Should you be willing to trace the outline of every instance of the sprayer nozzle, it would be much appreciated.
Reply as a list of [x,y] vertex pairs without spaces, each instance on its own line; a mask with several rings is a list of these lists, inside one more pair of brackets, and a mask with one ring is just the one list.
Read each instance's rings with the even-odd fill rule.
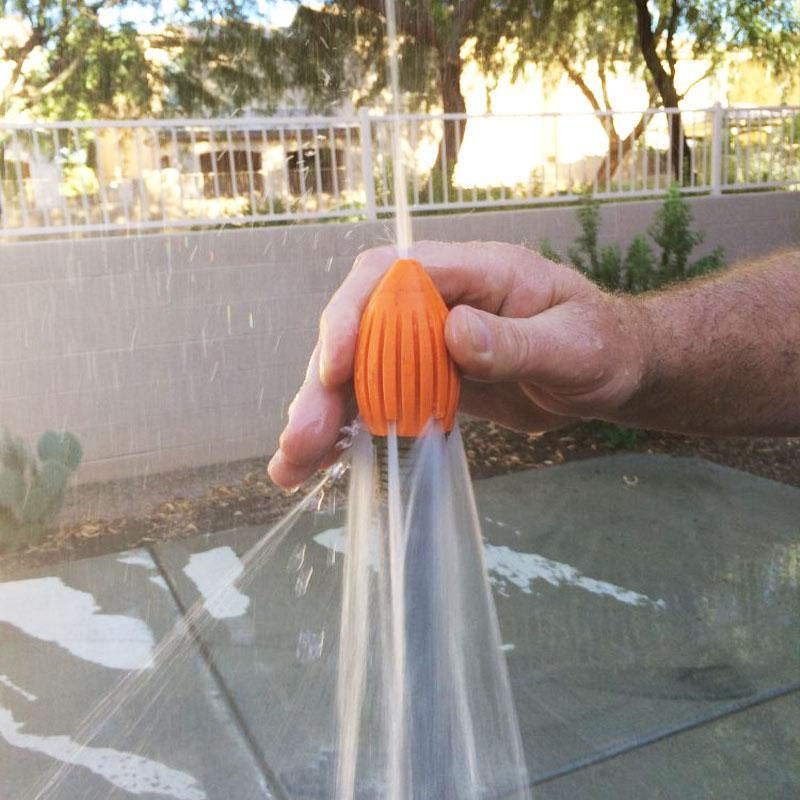
[[458,374],[445,346],[444,333],[447,308],[431,279],[420,264],[412,259],[399,259],[388,271],[371,295],[360,324],[355,357],[354,379],[356,399],[362,417],[372,435],[387,436],[390,422],[396,422],[398,437],[418,437],[431,418],[438,420],[446,432],[453,428],[460,388]]

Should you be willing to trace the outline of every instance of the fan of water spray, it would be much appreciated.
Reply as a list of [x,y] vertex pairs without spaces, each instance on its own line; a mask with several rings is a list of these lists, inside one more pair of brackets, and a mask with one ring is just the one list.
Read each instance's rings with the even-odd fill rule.
[[352,451],[338,679],[338,732],[336,796],[341,800],[362,796],[366,786],[380,787],[378,796],[393,798],[486,798],[506,795],[525,796],[527,780],[517,722],[483,557],[480,531],[460,436],[454,425],[459,380],[444,343],[445,304],[420,263],[401,258],[378,284],[364,312],[357,344],[353,384],[365,429],[356,438]]

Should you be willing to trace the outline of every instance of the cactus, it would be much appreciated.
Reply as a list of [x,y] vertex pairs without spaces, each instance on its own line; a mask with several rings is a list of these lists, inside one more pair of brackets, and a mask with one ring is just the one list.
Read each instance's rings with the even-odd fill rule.
[[3,466],[0,470],[0,507],[15,508],[21,506],[24,501],[27,490],[27,485],[23,475],[16,471]]
[[82,449],[75,436],[67,432],[48,431],[40,437],[37,447],[38,460],[25,440],[14,436],[4,426],[0,426],[0,549],[15,548],[38,542],[43,538],[62,505],[69,476],[78,466],[82,457]]
[[54,461],[60,462],[71,471],[76,469],[82,459],[82,449],[76,437],[68,432],[62,432],[48,431],[41,436],[37,446],[37,451],[41,462]]

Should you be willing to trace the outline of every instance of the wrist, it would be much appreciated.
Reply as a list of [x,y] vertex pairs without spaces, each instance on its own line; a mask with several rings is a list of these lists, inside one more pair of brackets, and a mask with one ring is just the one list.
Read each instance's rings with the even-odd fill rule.
[[641,424],[640,411],[653,379],[657,358],[655,350],[657,320],[652,308],[643,298],[630,295],[613,295],[611,300],[617,331],[615,338],[619,343],[617,388],[613,395],[613,403],[605,417],[609,421],[631,425]]

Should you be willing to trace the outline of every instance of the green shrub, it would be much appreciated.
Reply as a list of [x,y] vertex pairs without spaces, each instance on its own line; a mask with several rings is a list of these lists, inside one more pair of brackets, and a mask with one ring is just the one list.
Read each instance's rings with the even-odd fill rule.
[[557,252],[548,239],[542,238],[539,243],[538,247],[540,254],[551,261],[559,262],[563,261],[561,255]]
[[677,186],[673,185],[670,189],[661,208],[656,214],[654,221],[648,231],[651,237],[662,249],[658,273],[660,279],[659,285],[682,280],[717,269],[723,265],[722,249],[718,248],[710,255],[694,263],[689,262],[691,251],[705,239],[702,233],[690,230],[693,217],[691,209],[682,196]]
[[63,503],[68,477],[78,466],[82,457],[82,448],[72,433],[49,431],[42,435],[37,446],[38,460],[29,446],[22,438],[13,436],[4,426],[0,426],[0,549],[8,547],[14,548],[39,542],[43,539]]
[[[723,248],[717,248],[710,254],[695,261],[689,260],[693,249],[704,240],[703,233],[691,229],[693,219],[691,209],[681,194],[678,186],[673,184],[647,232],[660,251],[658,258],[644,235],[635,236],[623,258],[618,245],[599,247],[600,203],[588,193],[584,194],[576,212],[581,231],[574,245],[568,248],[567,260],[607,290],[640,293],[717,270],[724,265]],[[542,255],[557,261],[564,261],[547,241],[541,241],[540,248]]]
[[644,433],[639,430],[600,420],[585,423],[589,431],[598,442],[607,449],[618,450],[636,450],[644,440]]

